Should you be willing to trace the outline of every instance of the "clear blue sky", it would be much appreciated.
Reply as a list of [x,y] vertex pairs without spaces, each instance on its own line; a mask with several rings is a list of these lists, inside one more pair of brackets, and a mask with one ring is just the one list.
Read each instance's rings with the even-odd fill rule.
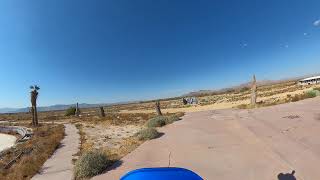
[[320,21],[320,0],[271,0],[267,1],[247,0],[207,0],[99,0],[30,0],[26,1],[10,0],[0,0],[0,107],[24,107],[29,105],[29,86],[37,83],[40,87],[39,106],[55,104],[82,102],[95,103],[157,98],[179,95],[193,90],[206,89],[216,89],[248,81],[254,72],[258,79],[278,79],[311,73],[320,72]]

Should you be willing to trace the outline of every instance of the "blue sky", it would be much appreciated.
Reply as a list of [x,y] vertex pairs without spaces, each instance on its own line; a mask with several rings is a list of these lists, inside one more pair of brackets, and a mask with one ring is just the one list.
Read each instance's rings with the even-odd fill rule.
[[1,0],[0,5],[0,73],[0,107],[24,107],[29,105],[29,86],[36,83],[41,87],[39,101],[40,106],[55,104],[82,102],[95,103],[158,98],[179,95],[190,91],[202,89],[216,89],[249,81],[254,72],[258,79],[277,79],[319,72],[320,58],[320,0],[271,0],[267,1],[245,0],[208,1],[202,0],[161,0],[157,1],[143,0],[85,0],[26,1],[10,0]]

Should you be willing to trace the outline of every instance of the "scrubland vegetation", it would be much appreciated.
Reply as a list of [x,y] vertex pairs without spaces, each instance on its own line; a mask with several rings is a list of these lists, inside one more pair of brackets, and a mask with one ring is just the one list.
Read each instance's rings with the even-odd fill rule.
[[[59,146],[60,142],[64,136],[64,129],[63,125],[52,125],[40,124],[39,127],[33,128],[33,137],[29,140],[25,142],[19,143],[14,147],[8,150],[1,152],[0,167],[0,179],[7,180],[5,179],[11,180],[13,179],[18,180],[31,179],[40,169],[44,163],[53,153]],[[26,126],[30,126],[27,124],[20,124]]]

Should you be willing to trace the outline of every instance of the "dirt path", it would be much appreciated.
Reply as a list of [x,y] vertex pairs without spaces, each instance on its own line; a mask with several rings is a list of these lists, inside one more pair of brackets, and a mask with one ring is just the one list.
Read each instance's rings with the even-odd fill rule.
[[65,137],[62,141],[61,143],[61,147],[53,154],[51,158],[46,161],[41,170],[41,172],[33,177],[32,180],[56,180],[60,179],[67,180],[71,180],[73,175],[73,165],[72,163],[73,155],[77,153],[79,148],[80,138],[79,133],[78,135],[78,130],[74,125],[70,124],[65,124]]
[[105,174],[92,178],[96,180],[103,179],[118,179],[127,172],[134,169],[146,167],[184,167],[195,171],[205,179],[211,179],[228,180],[232,179],[261,180],[277,180],[278,173],[289,173],[294,169],[296,172],[295,177],[300,180],[319,179],[320,173],[318,166],[320,163],[320,98],[314,98],[299,102],[252,110],[221,110],[187,113],[183,120],[168,126],[160,130],[165,133],[161,138],[146,142],[124,158],[110,170]]

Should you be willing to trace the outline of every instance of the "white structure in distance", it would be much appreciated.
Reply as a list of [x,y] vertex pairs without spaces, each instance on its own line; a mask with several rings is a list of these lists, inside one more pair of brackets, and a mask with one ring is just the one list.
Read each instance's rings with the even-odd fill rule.
[[306,78],[298,81],[298,84],[301,85],[307,85],[316,84],[320,83],[320,76],[314,76],[312,77]]

